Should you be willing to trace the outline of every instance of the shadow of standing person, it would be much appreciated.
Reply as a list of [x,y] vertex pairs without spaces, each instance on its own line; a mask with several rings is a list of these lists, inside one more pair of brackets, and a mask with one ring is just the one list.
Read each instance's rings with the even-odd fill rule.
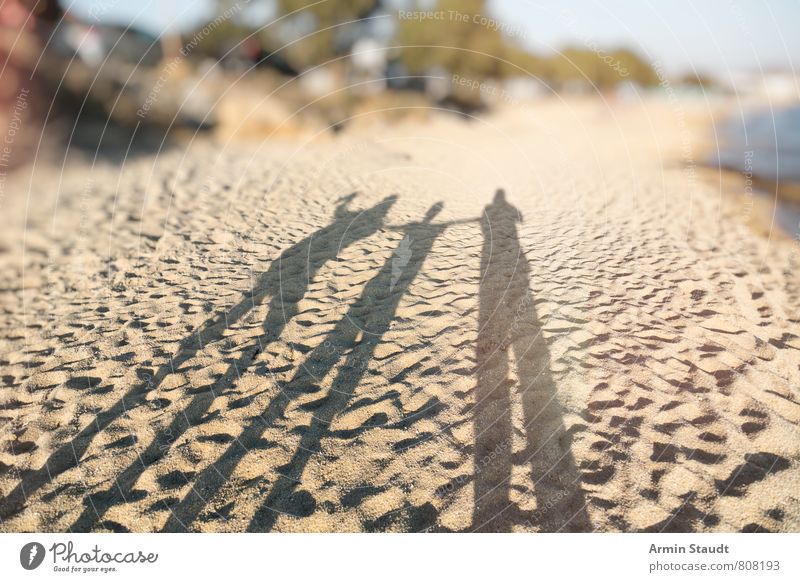
[[108,490],[96,493],[86,499],[86,508],[71,527],[71,531],[88,531],[112,507],[132,496],[135,485],[142,471],[165,456],[176,441],[207,412],[215,399],[229,390],[241,373],[249,367],[257,355],[280,336],[285,326],[298,312],[298,306],[313,279],[324,264],[335,259],[342,249],[376,232],[382,225],[388,211],[396,200],[396,196],[390,196],[372,208],[362,211],[348,209],[348,204],[356,195],[351,194],[341,199],[334,213],[334,222],[285,250],[256,281],[251,293],[245,294],[239,302],[223,313],[210,318],[180,344],[177,354],[157,371],[147,391],[157,388],[168,375],[174,372],[209,343],[219,341],[227,329],[269,298],[268,311],[262,324],[262,333],[243,350],[237,360],[231,362],[224,373],[209,386],[203,387],[184,408],[176,413],[169,424],[158,432],[149,445],[129,466],[116,477]]
[[[590,531],[579,474],[571,452],[569,436],[565,432],[554,383],[549,371],[549,351],[543,337],[529,285],[530,267],[520,245],[517,226],[521,219],[519,211],[507,201],[503,190],[498,190],[492,203],[486,207],[480,223],[484,239],[482,252],[476,374],[477,378],[475,416],[475,502],[472,528],[478,531],[510,531],[514,525],[524,525],[543,531]],[[510,498],[512,471],[515,460],[530,465],[537,510],[524,513]],[[525,450],[513,452],[514,425],[524,425]],[[519,398],[522,404],[522,419],[514,423],[511,403]],[[518,384],[510,377],[512,351],[517,370]]]
[[440,202],[429,209],[423,221],[406,225],[404,239],[375,276],[365,285],[361,295],[321,343],[312,351],[293,377],[270,403],[267,409],[250,424],[218,459],[198,475],[190,491],[182,501],[172,508],[171,515],[162,531],[179,531],[187,529],[206,504],[231,476],[239,463],[249,450],[258,446],[265,431],[284,415],[290,403],[300,395],[320,391],[318,383],[342,360],[328,393],[315,403],[314,416],[309,426],[303,429],[301,440],[289,462],[278,470],[278,477],[248,526],[248,531],[270,531],[282,512],[304,517],[314,511],[316,503],[311,493],[296,488],[302,483],[302,474],[308,462],[319,450],[333,420],[344,411],[367,369],[377,347],[390,326],[403,295],[420,270],[434,243],[448,223],[432,223],[433,218],[443,209]]

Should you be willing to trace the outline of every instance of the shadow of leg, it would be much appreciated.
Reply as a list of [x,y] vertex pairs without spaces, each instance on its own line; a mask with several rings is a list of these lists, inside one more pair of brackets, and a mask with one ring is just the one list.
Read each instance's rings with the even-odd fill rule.
[[258,279],[252,296],[247,296],[224,314],[210,319],[196,332],[182,341],[176,357],[158,371],[151,386],[147,386],[147,391],[157,388],[166,376],[173,372],[197,353],[206,344],[221,339],[225,330],[238,321],[266,298],[271,297],[268,313],[263,324],[263,331],[228,369],[206,389],[195,395],[186,407],[176,414],[168,426],[158,432],[149,445],[116,479],[111,488],[86,498],[86,507],[71,527],[71,531],[89,531],[111,507],[124,502],[132,496],[134,486],[142,471],[166,456],[174,442],[205,415],[216,398],[227,393],[235,382],[264,348],[280,336],[285,326],[297,313],[299,303],[305,295],[309,284],[322,266],[335,258],[341,249],[372,234],[379,228],[395,199],[390,197],[374,207],[362,212],[345,210],[341,205],[337,210],[334,222],[284,251]]
[[[571,453],[571,442],[564,430],[561,410],[556,397],[556,388],[549,371],[549,351],[543,339],[530,288],[530,269],[519,242],[516,224],[522,220],[519,212],[507,202],[502,191],[498,191],[492,204],[487,207],[481,222],[484,238],[481,267],[475,422],[476,447],[475,460],[475,506],[473,516],[473,528],[480,531],[510,531],[514,525],[523,525],[545,531],[588,531],[590,526],[580,485],[580,476]],[[523,513],[509,497],[514,460],[518,463],[530,463],[537,505],[535,512]],[[512,454],[513,442],[512,402],[518,397],[521,401],[526,447],[521,453]],[[513,350],[519,386],[510,378],[510,354]]]
[[[375,277],[366,284],[362,294],[318,348],[312,351],[303,366],[272,402],[264,413],[248,426],[218,460],[199,474],[192,489],[174,509],[162,531],[185,530],[230,477],[247,451],[258,444],[265,430],[284,414],[293,398],[316,388],[314,381],[327,375],[346,353],[345,360],[309,427],[305,429],[301,441],[289,463],[278,469],[279,477],[247,528],[251,531],[269,531],[281,512],[302,516],[315,508],[311,493],[296,490],[309,459],[318,451],[332,421],[346,406],[366,369],[382,336],[388,329],[405,290],[417,274],[437,237],[445,226],[429,224],[440,208],[437,204],[428,214],[424,222],[406,226],[407,239],[411,241],[410,256],[406,256],[407,262],[399,273],[392,259],[388,260]],[[365,338],[358,341],[360,334]]]
[[533,298],[529,291],[521,303],[522,322],[514,340],[514,355],[517,362],[527,446],[520,460],[530,463],[537,504],[531,523],[541,531],[550,532],[560,531],[579,532],[591,531],[592,527],[586,509],[586,501],[581,486],[581,475],[577,468],[571,449],[571,437],[565,430],[562,410],[557,398],[557,390],[549,370],[550,356],[533,303]]
[[509,491],[512,465],[512,432],[510,390],[512,383],[509,377],[510,342],[508,336],[511,320],[511,315],[505,304],[506,289],[497,274],[498,262],[497,255],[492,252],[492,237],[485,237],[481,265],[481,282],[479,294],[479,330],[476,348],[476,404],[474,410],[475,438],[475,463],[473,528],[478,531],[502,531],[505,520],[502,514],[510,509]]

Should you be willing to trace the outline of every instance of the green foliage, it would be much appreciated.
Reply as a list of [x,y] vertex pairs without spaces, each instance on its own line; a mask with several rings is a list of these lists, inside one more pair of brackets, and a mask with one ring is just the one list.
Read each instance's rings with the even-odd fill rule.
[[[329,0],[315,4],[315,0],[278,0],[278,15],[285,15],[297,11],[290,19],[313,17],[314,33],[298,42],[294,42],[283,50],[284,56],[291,65],[300,71],[326,62],[337,55],[336,37],[347,33],[347,27],[354,27],[350,23],[366,16],[378,5],[379,0]],[[273,39],[274,33],[268,30],[264,35],[265,45],[270,46],[275,44]]]
[[404,47],[401,51],[401,60],[412,74],[420,74],[434,67],[440,67],[451,73],[473,78],[499,77],[504,69],[502,62],[508,47],[500,32],[474,22],[472,18],[464,19],[450,14],[464,15],[485,14],[484,0],[441,0],[431,11],[443,13],[443,19],[424,19],[420,21],[408,19],[399,21],[398,44]]
[[[512,35],[504,35],[503,31],[487,12],[485,0],[438,0],[434,5],[411,2],[406,11],[424,10],[428,14],[439,14],[437,18],[397,18],[394,44],[400,47],[393,52],[412,74],[424,75],[435,69],[477,80],[531,76],[556,86],[571,82],[590,83],[603,91],[621,82],[632,81],[644,85],[656,85],[659,80],[651,66],[629,49],[606,50],[593,44],[568,48],[553,56],[536,55],[522,46],[513,32],[521,29],[511,28]],[[265,27],[259,34],[263,45],[268,51],[279,50],[286,61],[297,70],[304,70],[346,53],[350,43],[362,32],[353,21],[366,17],[382,5],[381,0],[329,0],[315,4],[314,0],[277,0],[277,17],[291,15],[278,24]],[[234,45],[250,32],[246,26],[226,21],[204,40],[198,52],[219,53]],[[305,34],[309,36],[297,42],[298,37]]]

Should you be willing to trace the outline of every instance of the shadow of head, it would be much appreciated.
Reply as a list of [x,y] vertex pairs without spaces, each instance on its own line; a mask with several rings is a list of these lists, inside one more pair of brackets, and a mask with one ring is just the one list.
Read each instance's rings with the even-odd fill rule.
[[[355,192],[342,197],[337,200],[337,206],[335,210],[335,217],[340,218],[349,213],[357,212],[349,209],[348,207],[350,203],[359,195]],[[368,210],[358,212],[360,214],[376,212],[384,215],[392,205],[397,201],[398,197],[397,195],[390,195],[385,198],[379,203],[372,208]]]
[[353,200],[357,197],[358,193],[356,191],[341,197],[336,200],[337,206],[342,207],[346,207]]
[[442,210],[444,206],[444,202],[438,202],[432,206],[426,213],[424,218],[424,222],[429,222],[433,220]]

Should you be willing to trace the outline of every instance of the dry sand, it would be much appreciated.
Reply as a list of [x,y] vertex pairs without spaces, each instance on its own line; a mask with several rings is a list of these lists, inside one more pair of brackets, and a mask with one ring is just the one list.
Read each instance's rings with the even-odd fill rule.
[[31,186],[23,175],[7,185],[0,225],[2,322],[0,530],[6,531],[452,531],[800,531],[799,247],[789,238],[753,225],[757,206],[692,166],[702,152],[686,133],[700,120],[667,104],[628,105],[553,101],[466,122],[443,115],[390,128],[368,123],[328,140],[232,144],[207,142],[116,160],[73,160],[57,170],[40,167]]

